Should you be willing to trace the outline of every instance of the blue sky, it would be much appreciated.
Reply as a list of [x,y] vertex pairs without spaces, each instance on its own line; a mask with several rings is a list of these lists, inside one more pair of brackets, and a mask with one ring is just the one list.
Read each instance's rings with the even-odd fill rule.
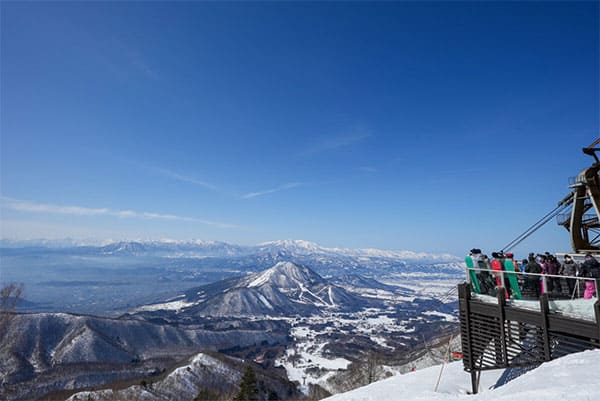
[[[579,151],[599,136],[599,11],[598,2],[414,3],[11,3],[1,4],[1,237],[6,238],[199,238],[251,244],[274,239],[297,238],[332,246],[371,247],[460,253],[476,245],[487,250],[501,247],[553,207],[568,192],[567,181],[592,160]],[[568,233],[551,223],[518,250],[569,250]]]

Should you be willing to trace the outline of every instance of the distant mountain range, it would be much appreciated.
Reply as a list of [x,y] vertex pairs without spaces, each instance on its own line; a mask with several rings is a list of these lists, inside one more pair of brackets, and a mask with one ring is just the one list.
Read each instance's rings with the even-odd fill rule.
[[357,273],[368,276],[379,276],[391,273],[459,274],[463,269],[461,259],[451,254],[419,253],[408,251],[395,251],[366,249],[327,248],[311,242],[299,240],[287,240],[268,242],[252,246],[243,246],[214,241],[191,240],[187,241],[164,240],[160,241],[137,241],[115,242],[99,246],[68,246],[64,247],[50,246],[45,243],[36,244],[28,241],[18,248],[18,243],[3,241],[0,253],[4,256],[28,257],[38,255],[57,257],[84,257],[138,260],[146,258],[177,260],[181,263],[217,268],[221,271],[256,272],[270,267],[281,261],[288,261],[307,266],[326,277]]
[[460,260],[457,256],[445,253],[421,253],[410,251],[396,251],[367,248],[361,249],[335,248],[327,248],[312,242],[301,240],[281,240],[262,243],[254,246],[245,246],[216,241],[192,240],[161,240],[139,241],[118,241],[100,244],[87,241],[80,243],[73,239],[57,240],[27,240],[21,241],[2,239],[0,243],[0,248],[8,249],[15,248],[49,248],[58,251],[83,254],[116,255],[136,255],[186,257],[236,257],[252,255],[324,256],[359,258],[369,258],[389,259],[430,262],[450,262]]
[[[345,342],[354,341],[352,352],[364,351],[380,344],[385,348],[410,346],[412,338],[398,338],[407,333],[429,336],[450,326],[444,319],[422,313],[428,311],[451,312],[453,307],[409,289],[382,283],[374,278],[358,274],[361,268],[371,272],[384,272],[398,268],[399,277],[417,277],[420,282],[439,277],[440,272],[456,272],[460,268],[453,262],[410,265],[398,259],[376,256],[365,258],[339,252],[324,251],[314,244],[296,241],[264,244],[256,247],[246,256],[203,256],[197,261],[214,258],[215,266],[250,266],[236,270],[236,276],[186,290],[161,302],[135,306],[119,318],[103,318],[94,316],[57,313],[16,314],[0,340],[0,398],[10,400],[33,399],[49,392],[101,386],[114,381],[127,381],[161,372],[191,354],[206,349],[223,351],[257,347],[279,347],[270,358],[289,345],[291,325],[310,320],[305,329],[315,330],[315,336],[327,336],[322,349],[330,358],[339,355],[348,358]],[[217,254],[243,252],[234,246],[218,243],[152,243],[124,242],[98,247],[45,249],[44,253],[58,252],[60,260],[76,251],[97,256],[111,264],[119,256],[126,258],[141,254],[161,254],[155,249],[179,249],[201,247]],[[65,297],[76,297],[71,287],[61,287]],[[374,340],[367,338],[377,326],[380,332]],[[35,255],[35,248],[28,248],[27,255]],[[338,318],[345,322],[339,327],[335,324]],[[126,271],[115,269],[119,278]],[[323,276],[322,271],[336,274]],[[387,328],[383,329],[378,326],[385,323]],[[7,250],[19,253],[18,248]],[[170,255],[160,263],[169,261]]]
[[[0,398],[10,400],[33,399],[49,392],[73,388],[98,387],[114,381],[131,381],[137,378],[157,374],[183,358],[202,349],[217,350],[264,345],[285,346],[289,341],[290,319],[323,316],[322,325],[329,325],[330,314],[343,312],[347,320],[369,308],[386,308],[393,316],[414,316],[419,307],[428,307],[430,301],[422,300],[412,306],[408,312],[398,309],[389,311],[388,296],[410,291],[355,274],[327,279],[306,266],[289,262],[279,262],[268,269],[190,289],[181,296],[161,303],[145,305],[117,319],[60,313],[15,314],[0,343]],[[212,374],[213,360],[208,367],[201,367],[208,360],[202,356],[202,365],[194,362],[183,370],[177,370],[155,385],[157,394],[180,390],[178,380],[191,381],[193,391],[185,396],[190,398],[204,382],[194,372],[204,369],[206,374]],[[388,294],[379,300],[367,295],[366,291]],[[135,386],[126,391],[135,393],[143,391],[143,387]]]

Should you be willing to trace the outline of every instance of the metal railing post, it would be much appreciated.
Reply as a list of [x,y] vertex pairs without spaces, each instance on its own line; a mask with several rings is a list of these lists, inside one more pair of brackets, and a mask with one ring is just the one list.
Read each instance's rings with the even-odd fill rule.
[[548,323],[549,305],[548,295],[549,294],[545,293],[540,296],[540,308],[542,324],[542,334],[544,350],[544,356],[546,361],[551,360],[550,339]]
[[597,328],[598,329],[597,332],[598,337],[597,338],[598,343],[600,343],[600,299],[598,299],[594,304],[594,310]]
[[[500,344],[502,346],[496,348],[500,348],[501,352],[501,359],[503,366],[508,367],[508,359],[506,343],[505,320],[505,314],[506,296],[505,290],[503,286],[497,294],[497,298],[499,311],[499,322]],[[496,355],[496,360],[499,361],[498,355]]]
[[478,389],[478,376],[475,367],[471,335],[470,308],[471,289],[469,284],[459,284],[458,288],[459,298],[459,308],[462,307],[464,314],[464,322],[461,321],[461,325],[465,324],[462,331],[461,331],[464,336],[461,340],[463,347],[463,355],[467,358],[463,359],[463,364],[465,361],[471,375],[472,393],[477,395]]

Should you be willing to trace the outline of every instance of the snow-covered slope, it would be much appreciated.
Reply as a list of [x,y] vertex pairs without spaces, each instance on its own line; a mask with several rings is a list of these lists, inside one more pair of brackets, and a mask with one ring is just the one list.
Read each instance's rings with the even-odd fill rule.
[[[222,355],[199,353],[193,357],[184,365],[174,369],[162,377],[147,377],[144,384],[133,385],[123,389],[108,389],[92,391],[83,391],[71,396],[67,401],[102,401],[129,400],[162,401],[166,400],[191,401],[199,398],[205,400],[229,399],[228,395],[236,394],[245,364],[237,360]],[[277,399],[296,398],[297,392],[291,383],[271,372],[264,370],[259,366],[253,365],[259,380],[263,382],[264,386],[277,395]]]
[[316,254],[335,254],[363,258],[384,258],[410,260],[445,261],[455,261],[459,258],[450,254],[422,253],[409,251],[384,250],[369,248],[360,248],[356,249],[342,248],[329,248],[321,246],[315,243],[303,240],[277,240],[256,245],[258,249],[263,252],[277,252],[286,251],[295,254],[305,255]]
[[485,401],[547,401],[551,400],[588,401],[600,399],[600,381],[598,381],[598,366],[600,366],[600,350],[593,350],[569,355],[547,363],[500,387],[491,389],[502,371],[489,371],[482,374],[480,393],[474,396],[466,394],[470,389],[470,375],[463,371],[462,362],[456,362],[446,365],[442,375],[438,392],[433,392],[442,366],[437,366],[390,378],[352,391],[327,398],[326,401],[395,401],[399,400],[430,401],[460,400]]
[[[240,278],[225,280],[186,291],[185,298],[177,301],[181,308],[175,311],[179,317],[220,316],[285,316],[318,314],[324,309],[336,309],[351,310],[367,306],[369,301],[358,297],[331,283],[309,268],[289,262],[279,262],[269,269]],[[137,309],[139,313],[152,312],[153,316],[162,311],[173,309],[174,302],[143,306]]]
[[217,331],[161,325],[130,319],[112,319],[62,313],[44,313],[40,314],[17,314],[10,322],[0,344],[0,400],[33,399],[53,390],[60,390],[70,387],[84,387],[101,385],[114,380],[139,376],[162,360],[178,359],[202,349],[215,350],[237,346],[248,346],[261,343],[286,343],[286,333],[273,331],[236,329]]

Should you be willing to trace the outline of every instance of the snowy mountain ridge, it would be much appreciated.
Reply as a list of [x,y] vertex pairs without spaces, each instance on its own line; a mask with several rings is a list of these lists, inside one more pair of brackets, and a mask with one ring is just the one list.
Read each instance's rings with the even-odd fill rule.
[[355,249],[347,248],[332,248],[324,247],[313,242],[302,240],[277,240],[258,244],[257,247],[264,250],[271,249],[284,250],[304,255],[313,254],[337,254],[356,257],[367,257],[415,260],[444,261],[456,261],[461,259],[457,256],[446,253],[433,253],[417,252],[405,250],[384,250],[372,248],[359,248]]
[[406,250],[384,250],[372,248],[328,248],[312,242],[303,240],[279,240],[260,243],[252,246],[238,245],[220,241],[192,239],[181,240],[164,238],[157,240],[124,240],[118,241],[112,240],[100,241],[67,239],[63,240],[16,240],[0,239],[0,247],[5,248],[34,247],[57,249],[70,249],[81,252],[92,252],[111,255],[127,254],[138,255],[156,253],[177,256],[244,256],[254,254],[282,254],[307,256],[311,255],[332,256],[342,256],[356,258],[376,258],[417,261],[453,262],[461,260],[457,256],[446,253],[437,253],[417,252]]
[[[81,391],[69,397],[66,401],[104,401],[127,400],[162,401],[166,400],[191,401],[199,399],[225,399],[224,394],[236,394],[245,364],[239,360],[219,355],[202,352],[191,357],[185,364],[170,371],[163,377],[148,377],[146,382],[119,389],[115,388],[108,388],[103,390]],[[264,370],[254,365],[260,380],[282,399],[298,394],[291,383],[286,381],[282,378]]]
[[76,383],[79,388],[92,387],[131,377],[145,376],[159,367],[165,367],[201,349],[215,351],[233,346],[253,346],[260,343],[276,344],[285,343],[287,335],[280,329],[269,330],[262,327],[252,328],[233,328],[216,331],[191,326],[179,327],[158,324],[131,319],[119,319],[61,313],[40,313],[36,314],[17,314],[10,320],[0,346],[0,399],[9,401],[38,399],[49,391],[67,389]]

